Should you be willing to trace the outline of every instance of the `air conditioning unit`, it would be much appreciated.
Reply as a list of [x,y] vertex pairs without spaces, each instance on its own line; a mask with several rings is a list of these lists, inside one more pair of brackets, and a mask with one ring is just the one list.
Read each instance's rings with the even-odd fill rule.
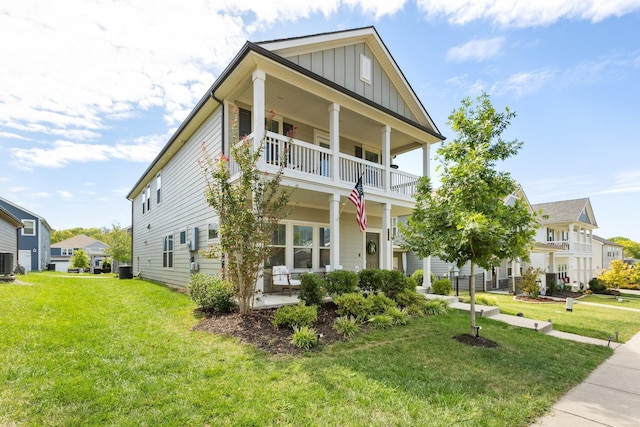
[[0,253],[0,275],[9,275],[13,273],[13,254],[11,253]]

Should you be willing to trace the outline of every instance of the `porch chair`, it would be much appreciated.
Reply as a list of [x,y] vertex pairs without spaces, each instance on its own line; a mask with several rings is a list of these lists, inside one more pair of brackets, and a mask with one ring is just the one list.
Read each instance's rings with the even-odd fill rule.
[[289,288],[289,296],[292,296],[292,288],[300,289],[301,281],[297,279],[291,279],[291,274],[286,266],[282,265],[278,266],[272,266],[272,291],[275,286],[281,287],[283,294],[285,288]]

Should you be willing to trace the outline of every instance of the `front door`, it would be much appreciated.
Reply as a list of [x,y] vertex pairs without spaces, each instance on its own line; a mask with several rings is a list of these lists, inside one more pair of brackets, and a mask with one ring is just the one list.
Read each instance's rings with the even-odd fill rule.
[[366,257],[366,269],[379,269],[379,250],[380,234],[367,232],[366,235],[366,243],[365,247]]

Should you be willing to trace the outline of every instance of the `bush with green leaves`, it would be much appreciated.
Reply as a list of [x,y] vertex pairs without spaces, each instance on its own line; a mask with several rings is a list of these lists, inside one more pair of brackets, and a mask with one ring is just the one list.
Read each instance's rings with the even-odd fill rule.
[[[423,286],[424,275],[424,271],[421,269],[419,269],[414,271],[410,277],[415,281],[417,286]],[[430,273],[431,283],[432,283],[436,280],[435,276],[432,272]]]
[[602,281],[597,278],[592,278],[589,282],[589,289],[594,293],[598,293],[602,292],[606,290],[606,286]]
[[397,307],[396,302],[382,293],[376,294],[370,294],[365,297],[371,302],[371,307],[370,314],[380,314],[385,312],[389,308],[393,308]]
[[397,295],[395,300],[399,306],[403,307],[407,307],[414,304],[422,304],[426,301],[426,297],[414,290],[404,290]]
[[448,314],[451,309],[448,302],[444,300],[440,299],[430,299],[426,301],[423,307],[424,313],[430,315],[441,315]]
[[497,303],[495,299],[485,295],[477,295],[475,298],[475,304],[480,305],[493,306],[497,306]]
[[359,287],[363,292],[374,293],[380,290],[382,279],[381,274],[381,270],[375,269],[364,269],[358,273],[359,283]]
[[332,295],[336,294],[340,295],[341,294],[354,292],[357,290],[359,282],[358,274],[348,270],[334,270],[334,271],[327,273],[325,277],[325,288],[328,294]]
[[272,322],[275,327],[301,327],[313,325],[317,319],[318,313],[318,309],[316,305],[309,306],[302,304],[292,305],[281,307],[275,311]]
[[383,314],[390,316],[394,325],[405,325],[409,322],[410,316],[409,311],[405,308],[393,307],[389,307]]
[[353,336],[359,332],[360,328],[360,324],[355,317],[351,316],[341,316],[336,318],[333,325],[333,329],[345,337],[349,338]]
[[395,299],[396,295],[405,290],[415,290],[415,281],[408,278],[401,272],[397,270],[381,270],[381,281],[380,290],[387,296],[392,299]]
[[557,281],[554,277],[554,279],[547,280],[546,287],[546,295],[551,296],[556,292],[557,286]]
[[540,268],[534,268],[530,267],[522,274],[523,290],[528,296],[533,298],[537,298],[540,292],[539,281],[539,276],[544,274],[544,270]]
[[447,278],[440,278],[432,282],[432,293],[439,295],[450,295],[452,290],[452,286],[451,281]]
[[369,325],[376,329],[385,329],[393,325],[393,319],[390,315],[386,314],[378,314],[369,317],[367,321]]
[[192,300],[203,310],[211,312],[226,313],[231,312],[236,306],[236,300],[235,296],[236,292],[235,286],[230,281],[215,275],[210,275],[202,273],[196,273],[191,276],[188,287],[189,294]]
[[345,293],[341,295],[335,295],[333,299],[338,308],[337,312],[341,315],[350,315],[360,319],[364,319],[371,313],[373,306],[372,300],[359,293],[351,292],[353,293]]
[[317,345],[318,343],[318,338],[317,331],[313,328],[306,326],[302,326],[300,327],[294,326],[294,331],[291,339],[291,343],[297,347],[303,349],[308,350]]
[[326,291],[324,287],[324,280],[312,273],[305,273],[300,276],[301,283],[300,290],[298,295],[299,299],[307,305],[321,305],[326,294]]

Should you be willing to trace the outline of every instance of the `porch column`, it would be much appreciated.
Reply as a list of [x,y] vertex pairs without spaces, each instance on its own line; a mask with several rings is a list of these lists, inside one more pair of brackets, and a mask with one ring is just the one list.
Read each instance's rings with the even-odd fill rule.
[[591,257],[589,258],[588,259],[588,272],[589,272],[585,282],[585,290],[588,286],[588,282],[591,278],[591,277],[595,276],[593,269],[593,258]]
[[329,133],[330,147],[332,151],[331,173],[334,181],[340,181],[339,158],[339,134],[339,119],[340,105],[336,103],[331,103],[328,108],[329,114]]
[[385,192],[389,192],[390,188],[390,167],[391,163],[390,154],[390,138],[391,126],[386,125],[381,128],[382,150],[382,158],[384,170],[383,187]]
[[[264,138],[265,130],[265,85],[266,75],[264,71],[258,69],[252,73],[253,89],[253,104],[252,119],[253,117],[252,127],[254,138],[253,143],[257,148]],[[264,156],[261,156],[258,161],[258,167],[260,168],[265,165],[265,160]]]
[[423,258],[423,283],[418,285],[428,289],[432,286],[431,279],[431,257],[425,257],[427,258]]
[[330,265],[334,268],[340,264],[340,255],[339,251],[340,245],[340,196],[337,194],[332,194],[329,199],[330,207],[330,231],[331,235],[330,260]]
[[388,270],[392,270],[392,241],[390,236],[391,232],[390,228],[391,222],[391,205],[388,203],[382,203],[382,229],[380,247],[381,245],[381,253],[380,255],[382,259],[381,265],[381,269]]
[[430,144],[426,144],[422,146],[423,156],[423,176],[428,177],[430,177]]

